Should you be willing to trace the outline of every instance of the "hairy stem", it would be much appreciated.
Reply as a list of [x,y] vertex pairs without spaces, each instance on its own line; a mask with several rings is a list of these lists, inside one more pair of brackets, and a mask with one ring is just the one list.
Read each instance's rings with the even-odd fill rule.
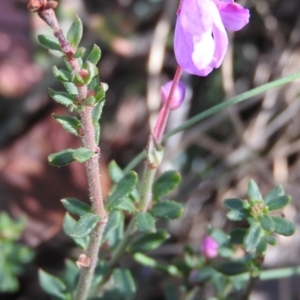
[[[87,299],[98,259],[98,254],[105,226],[107,222],[107,214],[105,210],[100,181],[100,173],[99,162],[100,150],[95,141],[95,128],[92,121],[92,107],[83,105],[83,109],[80,113],[81,121],[82,122],[83,136],[82,140],[84,147],[94,152],[94,155],[85,163],[90,195],[90,199],[92,204],[93,212],[101,217],[101,219],[92,232],[90,236],[90,241],[85,253],[88,263],[87,265],[81,268],[80,276],[73,300],[83,300]],[[38,15],[54,30],[54,36],[58,39],[62,51],[73,70],[77,72],[81,71],[80,65],[77,59],[73,57],[74,51],[68,42],[59,26],[54,10],[47,3],[42,1],[38,2],[30,1],[28,8],[34,7],[34,11],[38,12]],[[87,85],[77,85],[78,94],[77,99],[78,103],[83,103],[87,97],[88,88]],[[33,6],[38,3],[40,7]]]

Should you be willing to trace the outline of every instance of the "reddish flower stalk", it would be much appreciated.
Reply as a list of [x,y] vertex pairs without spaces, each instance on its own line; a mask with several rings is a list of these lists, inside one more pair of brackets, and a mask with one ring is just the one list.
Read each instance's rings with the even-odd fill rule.
[[169,114],[170,111],[172,106],[172,101],[179,81],[182,74],[182,67],[178,66],[175,73],[172,86],[168,97],[167,100],[162,107],[159,113],[157,121],[154,129],[153,134],[156,139],[158,143],[160,143],[165,129]]

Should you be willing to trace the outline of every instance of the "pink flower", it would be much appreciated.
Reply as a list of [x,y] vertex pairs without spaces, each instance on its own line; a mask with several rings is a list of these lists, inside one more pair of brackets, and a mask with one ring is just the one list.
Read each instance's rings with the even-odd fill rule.
[[212,237],[208,236],[204,238],[201,243],[201,249],[202,253],[206,258],[210,259],[216,257],[218,254],[218,249],[219,245],[218,244]]
[[249,22],[249,11],[232,0],[182,0],[178,13],[175,31],[174,44],[175,57],[179,65],[185,72],[201,76],[207,76],[214,68],[218,68],[221,64],[224,58],[228,44],[228,37],[225,28],[232,31],[237,31],[244,27]]
[[[181,82],[179,81],[176,87],[174,95],[172,100],[171,107],[170,107],[172,110],[176,109],[180,106],[183,101],[185,97],[185,89],[186,91],[185,85]],[[167,101],[173,82],[174,81],[170,81],[168,82],[162,86],[160,91],[163,104]]]

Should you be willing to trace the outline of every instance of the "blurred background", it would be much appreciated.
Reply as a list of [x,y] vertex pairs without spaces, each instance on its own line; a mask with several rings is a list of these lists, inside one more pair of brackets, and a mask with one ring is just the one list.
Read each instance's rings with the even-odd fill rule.
[[[48,97],[47,88],[61,89],[60,85],[52,76],[52,65],[62,66],[62,62],[48,54],[37,42],[37,34],[53,34],[38,17],[28,12],[26,0],[0,0],[0,213],[7,212],[14,220],[26,215],[26,228],[19,239],[36,253],[33,260],[19,277],[19,288],[16,292],[0,294],[0,299],[50,299],[40,290],[36,279],[37,269],[42,268],[51,273],[59,273],[66,257],[76,257],[73,243],[61,232],[64,210],[59,199],[69,196],[88,201],[87,187],[83,166],[76,163],[60,169],[48,165],[47,156],[68,147],[75,147],[81,144],[77,138],[67,134],[51,117],[52,112],[63,114],[64,110]],[[166,143],[165,160],[161,170],[179,169],[184,179],[174,198],[186,205],[182,219],[168,224],[173,240],[156,254],[163,256],[179,254],[184,243],[199,245],[209,223],[218,228],[229,230],[233,225],[228,222],[221,202],[228,197],[245,197],[248,180],[253,177],[264,193],[277,184],[281,184],[292,197],[292,202],[282,213],[289,219],[299,224],[300,194],[300,123],[299,80],[248,100],[199,123],[182,134],[175,135]],[[102,47],[102,58],[99,64],[101,81],[108,83],[109,89],[101,125],[101,175],[104,194],[108,193],[111,185],[107,172],[107,165],[113,159],[123,168],[146,146],[147,138],[160,106],[159,87],[173,76],[176,66],[172,45],[174,26],[178,0],[60,0],[56,11],[62,28],[66,31],[77,13],[84,23],[84,34],[82,45],[90,49],[94,43]],[[240,32],[230,35],[231,43],[222,67],[204,78],[184,74],[182,79],[188,87],[186,100],[181,108],[171,114],[168,131],[189,118],[229,97],[300,70],[300,2],[296,0],[248,0],[239,3],[251,10],[250,23]],[[293,237],[279,239],[280,245],[269,249],[265,261],[265,268],[299,265],[300,236],[297,232]],[[299,277],[258,284],[251,299],[300,299]],[[159,275],[149,273],[157,290],[145,283],[139,287],[137,299],[161,299]],[[0,229],[11,226],[7,218],[1,218]],[[31,255],[27,251],[24,260]],[[2,235],[0,230],[0,252]],[[142,163],[136,170],[141,171]]]

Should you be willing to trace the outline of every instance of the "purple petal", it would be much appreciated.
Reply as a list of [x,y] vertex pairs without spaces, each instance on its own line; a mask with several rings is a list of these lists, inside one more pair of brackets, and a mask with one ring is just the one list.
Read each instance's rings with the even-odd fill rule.
[[228,39],[218,10],[215,4],[212,0],[183,0],[176,24],[174,42],[174,46],[175,56],[178,63],[183,69],[187,73],[203,76],[207,75],[215,68],[219,67],[223,59],[227,49]]
[[240,5],[230,0],[225,0],[221,1],[215,0],[214,1],[218,9],[222,19],[222,21],[226,29],[233,31],[237,31],[243,28],[249,21],[250,13],[249,15],[249,10],[244,8]]

